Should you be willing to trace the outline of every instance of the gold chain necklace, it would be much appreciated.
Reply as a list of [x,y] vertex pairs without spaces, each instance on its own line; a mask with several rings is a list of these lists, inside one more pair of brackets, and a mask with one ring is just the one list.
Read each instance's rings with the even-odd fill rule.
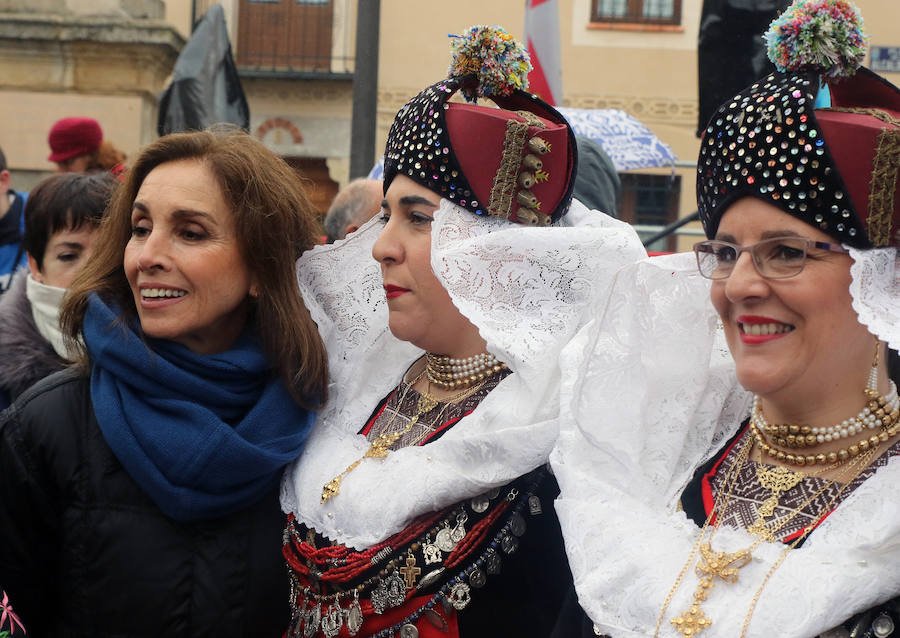
[[[762,523],[758,519],[752,527],[759,527],[757,538],[750,547],[731,553],[714,551],[711,545],[712,537],[720,521],[711,526],[710,522],[719,510],[724,514],[731,497],[735,481],[740,469],[747,461],[754,442],[753,437],[748,437],[724,481],[722,490],[717,497],[713,507],[702,528],[687,560],[663,603],[654,632],[654,637],[658,636],[666,612],[697,554],[701,554],[694,571],[700,579],[689,608],[671,621],[677,632],[692,638],[711,626],[712,622],[702,611],[701,606],[716,583],[717,578],[727,583],[735,583],[738,579],[738,572],[752,560],[752,552],[765,540],[772,538],[786,524],[805,509],[834,484],[836,480],[826,481],[821,488],[787,516],[781,518],[772,530],[765,526],[765,517],[775,510],[763,516],[763,506],[758,510]],[[856,457],[848,463],[845,472],[858,468],[800,535],[785,549],[764,577],[762,583],[754,596],[742,627],[741,638],[745,636],[751,618],[763,590],[770,577],[784,561],[788,554],[824,517],[833,507],[844,491],[867,465],[877,450],[876,446],[865,453]],[[787,470],[791,474],[800,476],[786,476],[784,472],[777,470],[766,470],[772,473],[766,481],[781,493],[803,479],[802,474]],[[764,504],[771,502],[771,496]]]
[[[407,385],[402,394],[398,404],[398,408],[384,428],[382,433],[378,435],[364,454],[333,479],[323,486],[320,503],[323,504],[333,497],[340,493],[340,487],[343,478],[358,467],[365,458],[384,458],[390,451],[390,447],[399,439],[412,430],[420,417],[433,410],[442,401],[427,392],[421,392],[417,404],[416,412],[410,419],[405,428],[391,432],[390,427],[396,418],[409,390],[425,376],[424,369],[414,380]],[[478,391],[486,382],[487,377],[475,385],[464,390],[443,400],[444,405],[438,415],[438,420],[450,404],[463,400]]]
[[[849,472],[854,464],[858,464],[858,468],[853,475],[845,482],[837,493],[817,515],[814,519],[796,539],[784,549],[765,575],[759,587],[753,596],[742,626],[740,638],[744,638],[752,616],[763,590],[771,577],[784,561],[788,555],[821,521],[834,507],[836,502],[847,488],[872,461],[876,456],[877,446],[849,463],[845,471]],[[830,481],[811,499],[799,509],[804,508],[828,487],[832,486],[835,481]]]
[[[740,448],[734,463],[726,475],[722,489],[716,497],[712,510],[707,517],[695,543],[675,582],[663,602],[654,631],[654,638],[657,638],[666,612],[695,558],[702,549],[711,550],[710,544],[702,542],[713,517],[717,511],[724,511],[730,498],[731,487],[736,478],[739,469],[747,459],[752,446],[752,440],[748,439]],[[701,581],[695,596],[695,604],[686,612],[672,621],[679,633],[685,633],[684,629],[699,632],[711,625],[711,620],[705,617],[699,607],[699,603],[708,596],[708,590],[715,581],[711,578],[707,578],[701,575]],[[728,556],[723,554],[714,561],[710,559],[708,563],[722,564],[724,569],[731,570],[745,566],[743,554]],[[736,567],[736,561],[740,561],[740,567]],[[698,602],[698,594],[703,595]],[[735,572],[728,571],[724,576]]]
[[[722,487],[687,559],[665,599],[656,623],[654,638],[658,636],[666,612],[695,558],[700,553],[695,572],[700,579],[690,608],[671,621],[680,634],[693,637],[710,627],[712,622],[700,608],[718,579],[730,584],[737,582],[738,572],[752,560],[752,552],[764,541],[774,541],[779,530],[805,510],[840,478],[848,477],[826,505],[783,551],[767,572],[754,595],[743,623],[740,637],[744,637],[761,594],[769,579],[785,560],[789,552],[810,533],[833,508],[844,492],[877,455],[878,449],[900,432],[898,409],[877,392],[880,342],[876,336],[874,358],[864,392],[870,402],[869,408],[880,421],[882,432],[836,453],[811,456],[787,454],[768,445],[763,434],[766,424],[762,418],[755,398],[750,430],[723,482]],[[768,527],[765,520],[774,513],[782,493],[797,485],[804,477],[803,473],[782,467],[766,468],[760,463],[757,468],[757,476],[762,486],[770,490],[771,494],[757,510],[758,519],[747,529],[757,537],[750,547],[733,553],[715,552],[711,546],[712,537],[721,521],[716,512],[725,514],[740,470],[749,458],[754,442],[759,444],[761,461],[764,453],[781,461],[797,465],[820,465],[823,472],[843,466],[840,476],[823,482],[823,486],[798,507],[776,521],[773,528]],[[715,515],[716,523],[711,526],[710,522]]]

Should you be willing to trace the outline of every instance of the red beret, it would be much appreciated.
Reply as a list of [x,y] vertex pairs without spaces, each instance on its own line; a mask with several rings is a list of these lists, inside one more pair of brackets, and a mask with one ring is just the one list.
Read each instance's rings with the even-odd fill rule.
[[47,159],[52,162],[61,162],[82,155],[90,153],[98,149],[103,139],[102,129],[97,121],[91,118],[77,117],[69,117],[57,121],[52,127],[48,136],[48,142],[52,152]]

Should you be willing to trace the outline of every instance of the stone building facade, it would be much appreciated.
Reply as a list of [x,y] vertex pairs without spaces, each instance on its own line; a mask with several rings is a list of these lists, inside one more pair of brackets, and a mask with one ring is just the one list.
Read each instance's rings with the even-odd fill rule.
[[[155,137],[158,97],[194,22],[209,8],[208,0],[0,0],[0,144],[7,153],[18,187],[25,188],[48,171],[46,134],[54,120],[71,115],[91,115],[100,121],[108,138],[130,154]],[[619,108],[636,117],[672,148],[680,161],[673,167],[633,171],[624,176],[623,217],[643,228],[653,228],[695,211],[694,165],[700,142],[695,135],[698,116],[697,46],[702,0],[558,0],[564,106],[580,108]],[[251,132],[306,176],[316,207],[323,212],[336,190],[348,181],[357,5],[368,0],[221,0],[251,115]],[[399,107],[417,91],[444,76],[449,60],[448,36],[474,24],[500,24],[520,39],[523,35],[526,3],[521,0],[459,0],[423,3],[406,0],[381,0],[376,150],[383,147],[391,120]],[[900,22],[896,18],[896,0],[855,0],[864,15],[872,46],[900,49]],[[697,224],[679,238],[656,248],[685,250],[696,240]],[[885,74],[897,84],[900,72]],[[635,6],[647,16],[628,14]]]

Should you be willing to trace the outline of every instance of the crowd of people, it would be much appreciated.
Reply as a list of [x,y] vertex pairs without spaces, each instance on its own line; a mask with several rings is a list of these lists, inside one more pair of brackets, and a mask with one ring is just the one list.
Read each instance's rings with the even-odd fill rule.
[[900,472],[900,197],[900,90],[860,65],[865,50],[857,13],[845,0],[796,0],[767,35],[778,70],[724,103],[703,132],[697,164],[697,201],[705,236],[691,252],[649,257],[632,226],[615,218],[618,178],[601,148],[577,137],[561,113],[527,90],[528,53],[499,27],[473,27],[454,41],[449,75],[415,94],[395,116],[386,144],[383,180],[355,180],[337,195],[321,226],[294,170],[246,132],[228,127],[165,135],[125,161],[90,118],[68,118],[54,125],[48,142],[61,171],[25,194],[13,190],[0,153],[3,288],[0,310],[0,527],[0,635],[83,636],[488,637],[892,636],[900,619],[900,524],[893,475]]

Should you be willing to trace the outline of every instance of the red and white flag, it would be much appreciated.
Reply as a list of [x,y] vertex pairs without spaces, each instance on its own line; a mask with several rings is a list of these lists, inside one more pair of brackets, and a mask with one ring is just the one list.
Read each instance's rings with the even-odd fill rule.
[[561,62],[558,5],[558,0],[526,0],[525,31],[528,52],[534,69],[528,74],[529,90],[552,105],[561,105],[562,99]]

